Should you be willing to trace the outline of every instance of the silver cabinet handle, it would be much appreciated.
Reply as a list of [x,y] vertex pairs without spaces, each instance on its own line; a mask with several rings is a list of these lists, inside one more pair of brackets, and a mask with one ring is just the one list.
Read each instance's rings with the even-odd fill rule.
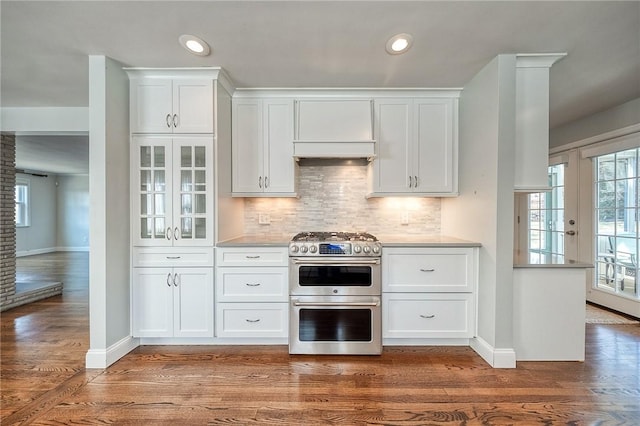
[[414,188],[417,188],[419,185],[418,177],[416,176],[414,176]]
[[174,239],[177,240],[178,240],[179,236],[179,229],[180,228],[176,227],[174,229]]
[[409,176],[409,188],[412,188],[412,176]]
[[167,114],[166,119],[166,123],[168,128],[171,128],[171,114]]
[[420,271],[425,272],[433,272],[436,270],[432,268],[430,269],[425,269],[421,268]]
[[175,259],[179,259],[182,257],[180,256],[166,256],[166,259],[170,259],[168,260]]
[[268,188],[268,177],[265,176],[264,179],[264,187],[265,189]]
[[260,283],[245,283],[246,286],[253,287],[257,287],[261,285]]
[[262,188],[262,176],[260,176],[259,179],[259,188],[263,189]]
[[252,319],[245,319],[246,322],[251,323],[256,323],[260,322],[260,321],[259,317],[258,319],[250,320]]
[[171,229],[172,228],[168,227],[165,233],[165,236],[167,240],[171,240]]
[[176,286],[177,287],[180,283],[180,278],[179,274],[175,273],[174,275],[173,282],[174,286]]
[[171,284],[171,274],[170,272],[167,276],[167,284],[170,288]]
[[435,317],[435,314],[427,315],[421,315],[423,314],[419,315],[422,318],[427,319],[431,319]]
[[258,259],[262,256],[258,255],[246,255],[245,257],[248,259]]
[[179,124],[178,118],[177,114],[174,114],[173,117],[173,124],[174,128],[177,128]]

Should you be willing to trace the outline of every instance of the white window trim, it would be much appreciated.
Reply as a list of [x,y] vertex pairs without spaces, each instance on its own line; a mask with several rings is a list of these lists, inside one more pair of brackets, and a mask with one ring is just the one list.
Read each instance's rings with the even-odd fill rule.
[[27,187],[27,199],[25,203],[26,208],[25,223],[20,225],[16,223],[16,228],[25,228],[31,226],[31,195],[30,180],[23,178],[16,178],[15,186],[22,185]]

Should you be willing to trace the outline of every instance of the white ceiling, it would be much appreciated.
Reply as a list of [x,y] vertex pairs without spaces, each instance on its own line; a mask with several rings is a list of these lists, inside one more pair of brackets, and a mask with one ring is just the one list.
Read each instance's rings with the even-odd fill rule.
[[[483,66],[499,53],[534,53],[567,52],[568,56],[553,66],[550,79],[550,120],[552,128],[640,97],[640,1],[532,1],[528,2],[394,1],[110,1],[2,1],[0,5],[1,65],[1,106],[88,106],[88,54],[106,55],[128,66],[160,67],[219,66],[224,68],[238,87],[463,87]],[[178,36],[184,32],[196,35],[211,43],[212,55],[203,58],[189,54],[178,44]],[[401,32],[413,34],[414,44],[406,55],[389,56],[384,49],[388,37]]]

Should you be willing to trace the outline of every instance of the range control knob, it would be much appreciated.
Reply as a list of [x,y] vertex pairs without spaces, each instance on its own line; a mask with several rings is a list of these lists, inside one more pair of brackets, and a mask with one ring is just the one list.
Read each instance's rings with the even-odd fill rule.
[[380,247],[378,246],[374,246],[372,249],[373,253],[378,254],[380,253]]
[[296,245],[292,245],[290,249],[292,253],[297,253],[299,251],[299,247]]
[[371,248],[367,245],[365,247],[364,245],[363,251],[364,253],[369,254],[371,252]]
[[307,246],[302,246],[300,249],[301,252],[303,253],[307,253],[308,249]]
[[355,253],[360,253],[362,249],[361,246],[357,245],[355,245],[353,249]]
[[312,253],[316,253],[317,249],[318,248],[314,245],[312,245],[311,247],[310,245],[309,252]]

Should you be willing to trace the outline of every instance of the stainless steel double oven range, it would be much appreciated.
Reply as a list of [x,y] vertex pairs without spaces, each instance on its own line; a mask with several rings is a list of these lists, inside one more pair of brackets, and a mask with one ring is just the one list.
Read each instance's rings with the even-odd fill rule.
[[328,354],[371,355],[380,354],[382,350],[381,313],[381,245],[375,237],[366,233],[324,232],[308,232],[295,235],[289,245],[290,326],[289,339],[289,354]]

